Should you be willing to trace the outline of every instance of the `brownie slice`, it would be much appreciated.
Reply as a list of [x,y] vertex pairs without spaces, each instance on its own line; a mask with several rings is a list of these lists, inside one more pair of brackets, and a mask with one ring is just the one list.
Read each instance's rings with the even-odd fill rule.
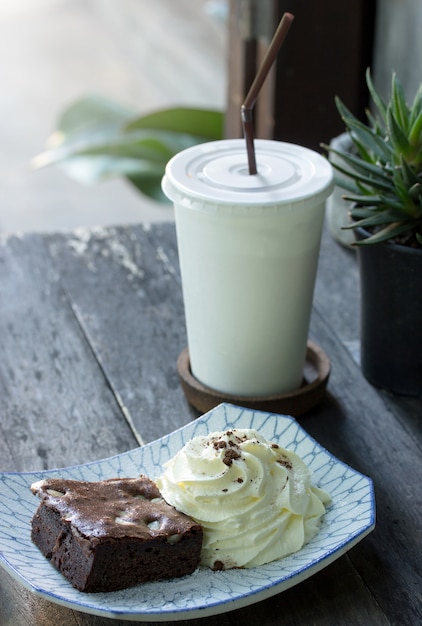
[[51,479],[39,481],[31,486],[32,492],[41,498],[41,502],[32,520],[32,540],[46,558],[80,591],[91,592],[113,591],[144,582],[182,576],[192,573],[199,564],[202,541],[202,530],[201,526],[166,503],[162,498],[157,486],[147,477],[142,476],[138,478],[115,478],[98,482],[85,482],[73,480]]

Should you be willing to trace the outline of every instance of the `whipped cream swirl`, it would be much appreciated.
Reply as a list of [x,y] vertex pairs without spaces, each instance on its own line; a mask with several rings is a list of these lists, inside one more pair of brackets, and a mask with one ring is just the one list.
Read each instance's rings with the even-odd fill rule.
[[195,438],[188,442],[165,466],[163,474],[156,481],[162,495],[167,502],[202,525],[204,534],[201,563],[215,570],[239,567],[251,567],[267,563],[297,551],[319,531],[321,520],[330,497],[326,492],[311,484],[311,475],[306,465],[297,454],[268,441],[257,432],[250,429],[235,429],[224,432],[217,432]]

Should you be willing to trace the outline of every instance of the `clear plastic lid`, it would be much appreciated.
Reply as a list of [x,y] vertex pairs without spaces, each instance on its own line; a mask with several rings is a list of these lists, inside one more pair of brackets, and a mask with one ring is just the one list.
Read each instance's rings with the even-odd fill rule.
[[204,143],[185,150],[174,156],[167,165],[162,184],[164,193],[174,202],[190,200],[200,201],[206,205],[267,205],[303,203],[308,199],[314,204],[327,198],[333,190],[333,170],[328,160],[312,150],[293,144],[268,140],[255,140],[255,150],[258,174],[254,175],[249,174],[245,142],[242,138]]

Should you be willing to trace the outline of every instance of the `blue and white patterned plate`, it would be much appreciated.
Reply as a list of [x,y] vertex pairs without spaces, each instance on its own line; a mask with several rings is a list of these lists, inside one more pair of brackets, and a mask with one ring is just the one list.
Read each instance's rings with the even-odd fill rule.
[[[293,418],[246,409],[227,404],[221,404],[213,410],[171,434],[143,447],[100,461],[67,468],[41,472],[0,474],[0,563],[13,576],[31,590],[49,600],[79,611],[119,619],[143,621],[166,621],[196,618],[225,612],[263,600],[299,583],[338,558],[368,534],[375,527],[375,506],[372,481],[336,459],[307,434]],[[31,519],[38,505],[38,500],[28,488],[34,481],[47,477],[59,477],[93,481],[113,477],[136,476],[142,472],[153,479],[160,474],[163,463],[171,457],[192,437],[231,428],[253,428],[270,440],[295,451],[302,457],[312,472],[314,483],[330,493],[332,502],[327,511],[319,534],[298,552],[286,558],[252,569],[215,572],[202,567],[193,574],[179,579],[150,583],[117,592],[86,594],[77,591],[56,571],[31,542],[30,535]]]

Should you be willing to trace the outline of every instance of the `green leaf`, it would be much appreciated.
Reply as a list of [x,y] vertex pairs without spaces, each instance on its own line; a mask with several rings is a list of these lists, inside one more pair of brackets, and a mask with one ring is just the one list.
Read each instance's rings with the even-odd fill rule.
[[412,127],[416,120],[422,112],[422,82],[418,88],[411,106],[410,117],[410,127]]
[[114,131],[134,117],[135,113],[134,111],[115,102],[107,99],[98,95],[92,95],[83,98],[73,103],[67,107],[59,118],[56,131],[53,135],[53,140],[50,139],[50,144],[59,145],[70,138],[88,133],[91,135],[95,132]]
[[409,166],[407,162],[401,154],[400,163],[400,168],[396,173],[401,177],[406,188],[410,188],[415,185],[420,184],[420,180],[413,169]]
[[[409,111],[402,86],[395,73],[392,74],[392,86],[391,109],[398,126],[403,133],[407,135],[409,123]],[[387,110],[387,124],[388,122],[388,108]]]
[[403,233],[408,231],[412,228],[413,224],[397,222],[390,224],[376,233],[367,238],[363,239],[356,243],[356,245],[370,245],[380,243],[391,239]]
[[157,129],[189,134],[206,138],[211,141],[223,138],[224,124],[224,117],[221,112],[213,110],[185,108],[176,108],[163,110],[144,116],[137,118],[126,125],[125,130],[130,131],[142,129]]
[[358,186],[348,179],[334,175],[334,183],[339,187],[353,194],[358,193],[359,193],[359,190]]
[[166,144],[165,137],[157,136],[132,137],[128,136],[126,142],[124,137],[120,140],[108,144],[89,147],[74,152],[75,156],[82,155],[87,156],[94,155],[101,155],[112,156],[116,158],[126,158],[145,159],[154,162],[160,162],[167,161],[172,156],[173,152]]
[[377,161],[376,160],[372,154],[359,142],[355,135],[350,135],[354,146],[357,153],[359,155],[362,160],[368,163],[374,163]]
[[165,151],[164,146],[160,143],[159,138],[144,134],[139,134],[125,135],[121,133],[114,132],[112,133],[101,133],[97,136],[93,137],[91,135],[82,137],[78,140],[67,141],[55,149],[44,152],[37,156],[33,161],[34,167],[42,167],[56,163],[56,164],[71,158],[78,156],[100,155],[101,154],[110,156],[131,157],[135,156],[140,157],[151,157],[159,151],[169,156],[169,150]]
[[412,152],[412,148],[406,135],[403,131],[394,114],[392,106],[387,107],[387,121],[388,131],[390,136],[390,140],[393,146],[396,153],[405,155],[406,156],[411,156]]
[[[366,201],[367,196],[349,196],[345,195],[344,199],[354,204],[352,210],[357,217],[369,217],[370,215],[381,214],[385,216],[386,221],[394,221],[408,219],[409,216],[403,205],[403,203],[396,198],[390,198],[386,196],[380,196],[378,203],[370,204],[372,203]],[[375,197],[368,196],[368,200],[375,200]]]
[[168,202],[161,190],[161,182],[163,174],[163,164],[158,164],[154,165],[148,161],[142,161],[134,159],[116,159],[111,157],[101,156],[92,156],[88,157],[76,157],[60,164],[60,168],[70,177],[83,184],[94,184],[118,176],[123,177],[136,187],[137,190],[157,201],[164,202]]
[[383,137],[379,136],[370,128],[358,120],[342,102],[337,96],[335,102],[337,108],[346,126],[351,133],[355,133],[358,142],[359,142],[364,146],[365,150],[373,153],[378,156],[379,160],[388,162],[391,158],[391,150],[388,144]]
[[356,172],[362,174],[371,178],[371,180],[374,178],[385,184],[390,188],[390,178],[379,165],[375,165],[372,163],[364,161],[361,158],[350,153],[344,152],[329,148],[331,152],[340,157],[351,169],[350,175],[354,177]]
[[386,125],[386,113],[387,107],[384,101],[376,89],[373,83],[371,75],[370,68],[367,68],[366,73],[366,81],[371,98],[377,109],[381,117]]
[[88,184],[116,176],[123,176],[140,191],[160,201],[165,200],[161,190],[161,180],[167,163],[173,155],[187,148],[205,141],[217,140],[223,138],[224,116],[220,111],[186,108],[167,109],[136,117],[133,111],[105,98],[90,95],[69,106],[60,117],[57,131],[53,135],[49,149],[33,159],[32,165],[37,168],[53,164],[59,165],[71,177],[83,183]]
[[[365,194],[371,194],[373,189],[377,189],[381,191],[388,192],[394,192],[394,187],[392,183],[387,178],[385,182],[383,180],[375,179],[368,176],[364,176],[356,172],[352,172],[343,167],[336,163],[332,163],[333,167],[346,176],[351,178],[357,182],[362,184],[364,189]],[[340,186],[343,186],[342,182],[340,181]]]
[[384,130],[381,126],[379,120],[375,118],[371,111],[368,109],[365,110],[366,117],[368,121],[368,124],[372,129],[374,133],[379,135],[382,136],[384,135]]
[[422,159],[422,108],[417,117],[413,120],[412,125],[409,132],[409,141],[411,145],[416,147],[419,152],[420,159]]
[[344,104],[341,99],[337,96],[335,98],[335,104],[340,115],[343,120],[346,124],[346,126],[349,126],[349,122],[354,122],[358,123],[359,121],[354,115]]
[[[77,122],[72,114],[72,121],[65,115],[67,134],[60,133],[61,141],[55,142],[56,146],[35,157],[32,163],[33,167],[38,168],[57,163],[80,154],[120,154],[120,156],[133,156],[133,151],[142,150],[142,141],[146,149],[146,142],[161,142],[167,160],[175,153],[204,141],[222,138],[223,118],[221,113],[213,111],[208,112],[201,110],[197,116],[194,109],[177,109],[174,118],[170,109],[136,119],[134,127],[126,124],[127,115],[113,114],[113,110],[102,104],[98,107],[92,106],[92,98],[88,102],[83,100],[83,106],[78,109]],[[97,110],[101,119],[93,122],[91,116],[95,116]],[[162,128],[155,128],[161,120],[163,124]],[[202,135],[197,135],[200,123]],[[189,127],[189,119],[192,119],[192,128]],[[82,122],[86,114],[86,125]],[[172,125],[175,130],[168,130]],[[189,111],[190,117],[185,115]]]
[[360,143],[364,147],[367,152],[372,152],[376,159],[371,160],[378,160],[381,162],[390,162],[392,155],[392,151],[387,141],[372,132],[370,128],[358,121],[348,120],[347,124],[350,130],[356,137],[356,141]]
[[409,188],[408,192],[409,196],[414,203],[415,207],[418,207],[418,215],[422,215],[422,183],[416,183],[416,184]]
[[365,206],[371,206],[378,205],[381,200],[381,195],[354,195],[350,196],[346,195],[342,197],[346,201]]
[[396,195],[401,204],[401,211],[403,215],[412,218],[417,218],[421,212],[421,208],[414,200],[409,192],[409,185],[402,179],[401,172],[395,176],[394,183],[396,190]]
[[[386,224],[397,223],[397,219],[390,217],[386,216],[383,214],[378,214],[372,215],[372,214],[367,217],[363,217],[362,219],[358,219],[351,224],[351,225],[347,227],[352,229],[357,227],[361,227],[365,228],[383,225]],[[354,219],[360,217],[359,212],[352,209],[351,215]]]
[[161,187],[162,171],[159,175],[141,176],[138,174],[127,176],[127,180],[139,191],[145,195],[159,202],[168,204],[171,207],[171,203],[164,194]]

